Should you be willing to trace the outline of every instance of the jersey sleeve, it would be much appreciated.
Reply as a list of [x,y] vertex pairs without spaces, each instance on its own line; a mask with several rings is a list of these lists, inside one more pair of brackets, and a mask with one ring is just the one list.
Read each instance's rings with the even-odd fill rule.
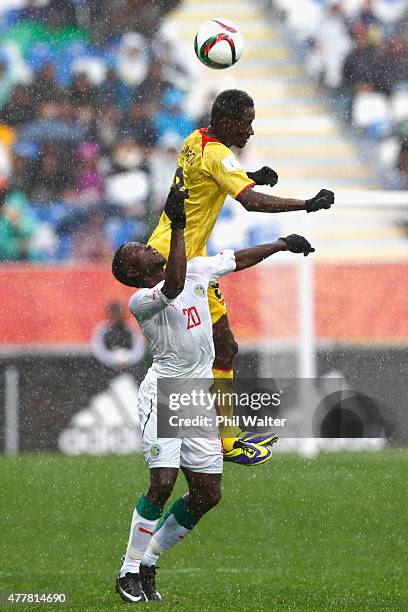
[[202,166],[203,170],[209,174],[216,181],[223,191],[235,198],[244,190],[256,184],[249,178],[241,164],[227,147],[218,143],[210,143],[205,147]]
[[216,279],[229,273],[235,271],[236,267],[235,254],[233,250],[228,249],[209,257],[197,257],[189,261],[187,271],[188,274],[204,277],[209,281],[216,280]]
[[174,301],[164,295],[161,290],[162,282],[161,284],[149,289],[141,289],[132,296],[129,302],[129,310],[135,317],[139,321],[145,320],[149,319],[168,306]]

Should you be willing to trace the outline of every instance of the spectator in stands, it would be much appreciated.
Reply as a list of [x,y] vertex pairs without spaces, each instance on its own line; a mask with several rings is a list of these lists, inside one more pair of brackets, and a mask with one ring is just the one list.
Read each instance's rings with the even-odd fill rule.
[[158,109],[164,94],[171,86],[169,82],[165,79],[163,72],[163,66],[160,58],[154,58],[149,65],[146,77],[136,89],[134,95],[134,101],[141,103],[154,103]]
[[121,80],[129,85],[134,86],[140,84],[146,76],[148,63],[145,51],[145,42],[143,36],[135,32],[129,32],[123,36],[121,46],[118,55],[118,64],[117,68],[118,74]]
[[365,91],[373,89],[375,82],[376,67],[377,58],[373,46],[368,43],[367,34],[367,28],[360,24],[353,27],[353,33],[354,47],[346,57],[343,66],[343,94],[347,99],[347,114],[350,119],[352,100],[355,93],[362,89]]
[[0,108],[2,108],[8,101],[13,90],[14,82],[13,78],[8,70],[6,62],[0,59]]
[[103,213],[95,210],[86,221],[82,224],[77,232],[73,235],[72,240],[71,256],[74,261],[87,261],[97,263],[107,263],[112,255],[112,246],[106,236],[105,229],[105,217]]
[[[159,143],[159,145],[150,157],[149,165],[151,176],[153,207],[157,212],[162,208],[168,194],[169,186],[172,182],[177,165],[178,153],[182,140],[177,134],[168,132]],[[203,125],[207,125],[205,122]]]
[[0,110],[0,122],[15,128],[20,127],[31,120],[35,117],[35,110],[32,106],[28,90],[24,85],[19,84],[14,88],[8,101]]
[[407,41],[408,39],[408,4],[404,12],[393,28],[394,34],[398,36],[403,36]]
[[314,76],[321,77],[324,84],[332,89],[338,88],[341,84],[342,78],[342,68],[344,60],[351,48],[351,43],[343,7],[342,2],[337,2],[328,7],[326,12],[322,17],[322,21],[316,31],[314,44],[314,48],[307,66],[308,71]]
[[378,27],[381,25],[381,21],[378,16],[373,5],[372,0],[366,0],[361,8],[361,9],[357,19],[357,22],[361,23],[364,26],[368,28],[374,26]]
[[147,104],[142,104],[139,102],[133,102],[128,113],[122,118],[121,125],[121,134],[124,139],[133,140],[145,147],[149,148],[155,145],[158,137],[155,123],[152,118],[152,108]]
[[76,11],[75,4],[70,0],[49,0],[46,10],[46,22],[57,23],[58,27],[75,26],[77,25]]
[[29,194],[31,201],[44,204],[60,200],[63,190],[67,188],[73,182],[73,167],[69,162],[71,158],[69,147],[56,146],[50,143],[45,143],[39,158],[34,167],[34,172],[32,184]]
[[123,217],[130,218],[137,222],[138,231],[140,232],[138,236],[134,236],[134,239],[141,239],[144,232],[146,217],[146,203],[149,197],[149,186],[148,169],[146,166],[146,150],[139,146],[133,140],[123,140],[116,145],[112,152],[112,167],[110,173],[106,177],[106,185],[107,201],[112,205],[117,207]]
[[159,138],[163,138],[167,133],[174,133],[184,138],[196,128],[195,123],[184,111],[182,107],[183,93],[173,89],[166,92],[163,98],[163,106],[156,116],[156,127]]
[[98,94],[97,90],[93,85],[85,72],[79,72],[74,75],[72,84],[69,90],[69,99],[74,108],[89,107],[96,107],[98,99]]
[[117,143],[121,137],[121,134],[119,124],[121,120],[121,114],[119,108],[112,104],[105,106],[101,106],[97,111],[95,123],[95,138],[101,150],[101,153],[107,156],[110,156],[110,152]]
[[38,109],[43,104],[49,102],[56,102],[60,100],[62,93],[56,82],[56,78],[55,67],[50,63],[44,65],[40,71],[36,74],[30,87],[29,88],[29,94],[31,103],[34,109]]
[[32,143],[26,143],[22,141],[16,143],[11,159],[11,172],[10,181],[13,185],[14,188],[26,194],[28,194],[33,183],[33,160],[38,157],[39,153],[38,147],[37,147]]
[[18,22],[27,20],[34,21],[46,21],[47,11],[46,7],[37,0],[27,0],[25,6],[15,12],[15,20]]
[[34,259],[34,254],[30,247],[30,242],[36,228],[36,224],[25,196],[20,192],[9,187],[5,178],[0,176],[0,261],[17,261]]
[[92,335],[91,345],[92,351],[97,360],[106,366],[119,371],[127,370],[138,363],[143,359],[145,351],[145,345],[143,337],[135,331],[131,325],[127,321],[125,315],[125,310],[120,302],[112,302],[107,305],[106,312],[107,320],[100,323],[96,326]]
[[78,154],[79,162],[79,169],[76,187],[79,199],[82,204],[88,204],[97,203],[101,201],[104,195],[104,182],[102,177],[98,168],[99,149],[96,143],[83,143],[79,148]]
[[388,78],[390,85],[390,91],[397,87],[399,83],[403,82],[408,83],[408,50],[407,39],[403,36],[397,35],[392,37],[388,44],[387,53],[389,59],[387,69]]
[[399,175],[394,182],[391,188],[396,189],[408,190],[408,140],[404,140],[401,146],[396,165]]
[[132,91],[132,87],[122,81],[118,76],[113,68],[109,68],[106,73],[106,76],[104,81],[99,88],[99,105],[103,107],[116,107],[122,111],[127,111],[130,105]]
[[169,82],[171,87],[186,89],[190,89],[190,84],[197,74],[199,67],[195,62],[191,62],[188,54],[185,53],[185,47],[180,41],[177,26],[168,22],[164,22],[161,26],[158,32],[155,36],[152,46],[152,51],[161,66],[162,77],[164,81]]

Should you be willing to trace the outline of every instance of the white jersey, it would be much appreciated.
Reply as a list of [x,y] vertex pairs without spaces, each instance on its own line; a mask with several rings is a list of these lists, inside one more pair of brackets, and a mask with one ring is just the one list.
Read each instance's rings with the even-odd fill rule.
[[212,366],[215,356],[212,333],[212,326],[207,294],[209,282],[235,270],[236,266],[234,251],[226,250],[212,257],[197,257],[188,262],[184,289],[175,300],[170,300],[160,291],[165,281],[162,281],[154,287],[141,289],[132,296],[129,303],[130,310],[137,320],[150,345],[153,355],[153,363],[149,372],[157,377],[180,378],[212,378]]

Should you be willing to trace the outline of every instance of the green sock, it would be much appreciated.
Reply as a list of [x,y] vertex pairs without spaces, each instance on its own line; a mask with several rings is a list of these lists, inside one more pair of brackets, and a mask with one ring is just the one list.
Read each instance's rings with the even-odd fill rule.
[[159,519],[162,513],[164,505],[159,504],[155,504],[151,502],[142,495],[136,505],[136,509],[139,515],[144,518],[150,520],[155,520]]

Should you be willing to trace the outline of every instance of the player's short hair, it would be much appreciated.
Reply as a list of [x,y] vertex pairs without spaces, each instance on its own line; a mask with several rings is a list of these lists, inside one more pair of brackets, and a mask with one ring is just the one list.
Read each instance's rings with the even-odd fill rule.
[[232,89],[230,90],[226,90],[220,93],[215,99],[212,106],[210,122],[213,126],[218,124],[222,118],[238,119],[244,113],[246,109],[254,107],[254,102],[251,96],[250,96],[244,91],[236,89]]
[[135,284],[134,279],[129,279],[127,274],[128,270],[128,266],[126,258],[125,251],[126,244],[122,244],[116,251],[113,258],[112,263],[112,273],[115,278],[120,282],[125,285],[133,287],[138,287]]

